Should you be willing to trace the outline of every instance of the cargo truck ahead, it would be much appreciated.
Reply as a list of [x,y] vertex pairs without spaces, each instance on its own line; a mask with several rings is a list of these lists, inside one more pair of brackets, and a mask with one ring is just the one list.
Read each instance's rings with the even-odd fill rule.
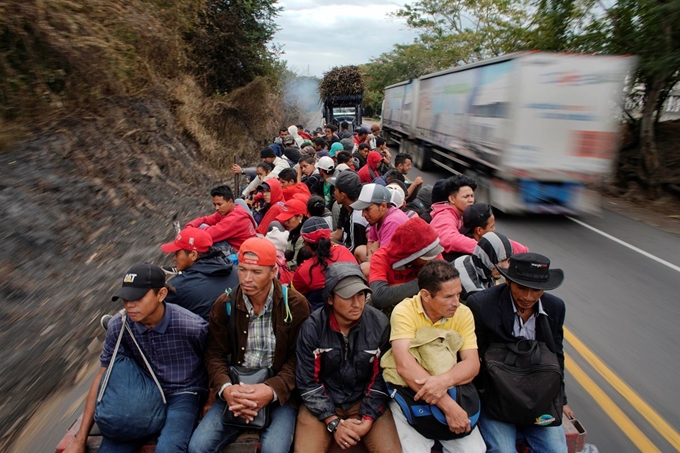
[[635,57],[522,52],[432,74],[386,87],[382,113],[382,126],[387,139],[400,145],[400,151],[411,155],[415,166],[424,170],[437,166],[447,171],[469,175],[477,179],[476,201],[487,202],[507,213],[530,213],[580,214],[599,211],[599,196],[586,185],[596,183],[611,174],[619,143],[620,115],[626,82],[635,64]]

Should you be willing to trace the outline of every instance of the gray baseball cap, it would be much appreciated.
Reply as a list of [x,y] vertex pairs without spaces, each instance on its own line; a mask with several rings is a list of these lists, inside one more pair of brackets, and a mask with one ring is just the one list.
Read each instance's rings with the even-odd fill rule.
[[385,203],[390,204],[391,200],[391,192],[385,187],[378,184],[370,183],[372,184],[367,184],[362,187],[358,200],[350,205],[354,210],[362,210],[367,208],[373,204],[380,204]]
[[324,301],[327,301],[331,294],[335,293],[346,299],[350,298],[361,291],[366,291],[371,292],[370,288],[360,266],[355,263],[347,262],[341,262],[330,265],[326,270],[325,285],[323,292]]

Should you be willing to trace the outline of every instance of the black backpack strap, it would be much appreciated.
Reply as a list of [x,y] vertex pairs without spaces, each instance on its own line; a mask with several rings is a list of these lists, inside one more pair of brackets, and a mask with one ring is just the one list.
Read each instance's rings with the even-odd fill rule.
[[238,352],[237,341],[237,337],[235,317],[235,313],[234,313],[236,302],[236,295],[238,292],[240,285],[230,289],[232,290],[229,293],[229,299],[226,304],[226,311],[228,316],[229,338],[232,348],[231,354],[231,358],[232,364],[235,363]]
[[552,334],[552,332],[548,320],[548,316],[539,314],[538,318],[540,322],[542,332],[545,338],[544,339],[547,347],[552,353],[556,353],[556,348]]

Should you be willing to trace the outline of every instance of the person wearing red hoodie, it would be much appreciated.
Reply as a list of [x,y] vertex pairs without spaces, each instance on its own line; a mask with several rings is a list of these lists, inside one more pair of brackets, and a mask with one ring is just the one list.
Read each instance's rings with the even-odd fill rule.
[[285,201],[283,195],[283,191],[279,180],[275,178],[270,178],[257,187],[263,191],[264,202],[269,205],[269,207],[266,212],[257,229],[257,234],[266,235],[270,223],[281,213]]
[[372,183],[374,179],[375,179],[383,175],[379,170],[379,166],[383,160],[383,156],[379,152],[375,151],[369,151],[367,158],[367,164],[361,168],[358,172],[359,177],[362,184],[367,183]]
[[297,182],[298,175],[296,170],[292,168],[281,170],[278,178],[283,190],[283,196],[286,202],[293,199],[296,194],[301,194],[304,196],[302,201],[306,202],[312,195],[307,185],[302,182]]
[[256,236],[256,223],[252,216],[242,206],[235,204],[232,189],[226,185],[222,185],[212,189],[210,192],[215,210],[214,214],[197,218],[186,224],[185,228],[200,228],[205,230],[212,237],[215,247],[227,245],[238,251],[243,242],[248,239]]
[[444,257],[448,262],[460,256],[472,254],[477,244],[476,240],[463,234],[459,231],[463,224],[462,215],[466,208],[474,203],[474,191],[477,186],[475,180],[464,175],[456,175],[436,182],[432,192],[432,220],[429,224],[438,234],[445,251]]
[[369,284],[372,291],[372,305],[389,315],[394,306],[406,298],[415,296],[419,290],[417,278],[419,271],[427,262],[436,258],[442,259],[441,253],[445,250],[440,244],[440,240],[433,228],[418,216],[410,219],[396,229],[388,246],[379,248],[372,256],[370,261]]

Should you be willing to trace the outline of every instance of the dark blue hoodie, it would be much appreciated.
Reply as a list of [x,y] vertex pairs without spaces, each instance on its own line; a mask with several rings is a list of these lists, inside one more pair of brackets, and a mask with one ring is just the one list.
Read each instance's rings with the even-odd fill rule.
[[221,254],[215,255],[197,260],[193,265],[167,282],[176,290],[169,293],[165,300],[170,303],[179,305],[200,316],[207,321],[210,315],[210,311],[216,299],[228,288],[235,288],[238,284],[238,276],[229,259]]

